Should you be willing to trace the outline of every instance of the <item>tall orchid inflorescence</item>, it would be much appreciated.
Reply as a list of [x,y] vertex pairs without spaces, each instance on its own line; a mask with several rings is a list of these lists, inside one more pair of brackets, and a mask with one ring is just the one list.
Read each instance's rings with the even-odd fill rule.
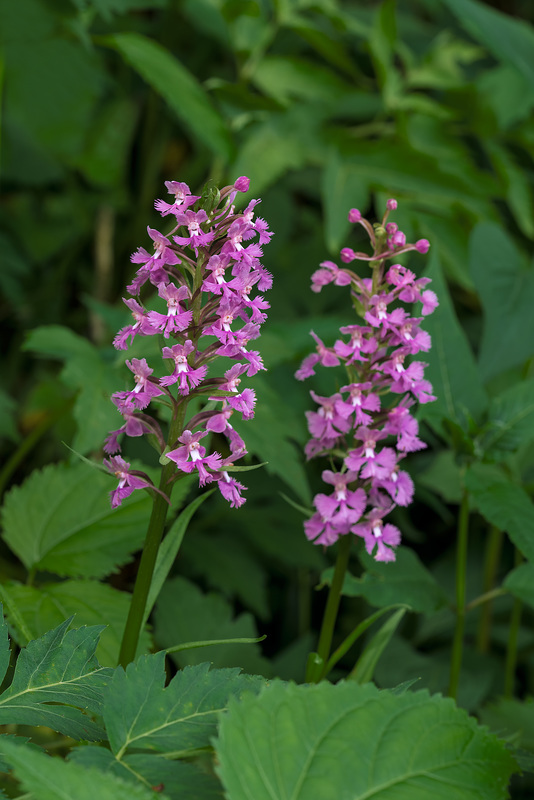
[[349,221],[363,226],[370,239],[372,255],[346,248],[341,251],[341,261],[348,264],[356,260],[368,262],[373,276],[362,278],[349,269],[326,260],[312,276],[312,291],[319,292],[329,283],[350,287],[354,308],[366,324],[350,324],[339,329],[348,339],[339,339],[329,348],[312,332],[317,351],[306,357],[296,375],[300,381],[312,375],[317,364],[332,368],[344,363],[347,374],[346,383],[330,398],[310,392],[319,409],[306,413],[311,438],[306,447],[307,457],[328,456],[334,469],[323,470],[322,479],[335,490],[329,494],[319,493],[314,499],[316,512],[304,525],[307,537],[316,544],[331,545],[341,536],[351,533],[363,537],[367,551],[379,561],[395,561],[394,548],[400,543],[401,535],[397,527],[383,520],[396,505],[407,506],[413,498],[413,483],[407,472],[400,470],[399,466],[406,454],[426,447],[418,436],[418,423],[409,411],[415,402],[425,403],[434,400],[430,383],[423,378],[425,363],[415,360],[405,363],[409,357],[430,349],[430,335],[420,328],[421,317],[412,317],[402,304],[422,303],[422,316],[430,314],[438,304],[435,292],[425,288],[430,279],[416,277],[413,272],[397,263],[387,268],[386,262],[412,250],[426,254],[430,244],[424,238],[410,245],[396,224],[387,221],[390,212],[398,207],[396,200],[387,200],[387,209],[381,223],[373,225],[354,208],[349,212]]
[[[162,336],[161,363],[154,369],[143,357],[125,361],[133,374],[134,388],[117,392],[111,397],[125,422],[107,437],[104,449],[109,454],[120,453],[119,436],[124,433],[131,438],[153,433],[160,449],[163,464],[174,462],[176,469],[157,490],[146,474],[136,471],[118,454],[105,461],[107,468],[119,478],[119,485],[111,494],[112,507],[116,507],[137,488],[148,487],[165,494],[173,480],[182,474],[197,471],[200,485],[216,481],[222,495],[234,507],[242,506],[244,486],[230,475],[234,462],[246,454],[245,443],[229,422],[235,412],[247,421],[254,416],[255,394],[249,387],[239,391],[240,377],[253,375],[264,368],[259,352],[248,349],[248,343],[258,337],[269,305],[261,295],[253,292],[271,289],[272,276],[260,263],[261,245],[269,242],[271,235],[266,222],[253,214],[259,200],[252,200],[243,212],[236,213],[233,203],[236,193],[249,191],[249,179],[240,176],[234,184],[219,190],[207,187],[202,196],[192,195],[187,184],[174,181],[164,182],[172,201],[156,200],[155,206],[162,216],[173,219],[173,228],[165,235],[149,226],[148,233],[153,243],[153,253],[140,247],[130,258],[139,268],[128,290],[132,297],[123,299],[134,320],[115,336],[114,346],[124,351],[136,337]],[[170,406],[172,414],[167,442],[157,418],[146,412],[153,400]],[[147,310],[139,298],[140,290],[149,281],[159,295],[161,310]],[[208,452],[205,443],[211,433],[224,435],[228,453]],[[208,377],[209,363],[222,357],[230,361],[223,377]],[[207,402],[187,420],[188,406],[192,399],[200,396]],[[257,235],[258,242],[250,242]]]

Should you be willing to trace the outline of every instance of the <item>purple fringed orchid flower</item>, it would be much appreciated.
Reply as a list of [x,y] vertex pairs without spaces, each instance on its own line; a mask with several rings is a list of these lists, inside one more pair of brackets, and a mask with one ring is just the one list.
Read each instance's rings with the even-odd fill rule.
[[[371,256],[345,247],[341,251],[341,260],[345,265],[360,259],[372,267],[372,278],[362,278],[353,271],[326,260],[312,276],[312,291],[319,292],[327,285],[348,286],[363,323],[340,327],[341,338],[329,347],[312,331],[317,350],[305,358],[295,376],[300,381],[314,375],[316,366],[333,367],[344,364],[349,379],[331,398],[310,393],[318,408],[306,413],[311,438],[305,449],[307,457],[327,456],[338,469],[323,471],[323,480],[336,488],[333,494],[318,493],[313,501],[317,512],[304,524],[306,536],[316,544],[330,545],[349,532],[363,538],[366,550],[379,561],[393,561],[401,536],[397,527],[382,520],[396,505],[407,506],[412,502],[414,488],[410,475],[398,467],[406,454],[426,447],[418,436],[418,423],[409,411],[415,402],[425,403],[435,400],[430,383],[423,378],[426,364],[412,357],[431,348],[430,335],[419,327],[423,317],[432,312],[438,303],[435,293],[426,288],[429,278],[416,278],[415,274],[398,263],[386,269],[385,262],[409,251],[427,252],[430,244],[424,238],[410,245],[397,225],[387,221],[390,212],[397,208],[397,200],[390,199],[381,223],[374,226],[356,209],[349,210],[349,221],[362,226],[368,234],[373,252]],[[414,317],[402,304],[422,303],[421,317]]]
[[[141,247],[130,258],[139,268],[127,291],[135,297],[123,299],[133,316],[133,322],[120,330],[113,342],[117,349],[125,351],[135,338],[159,336],[162,347],[160,363],[150,366],[145,358],[133,358],[125,363],[134,375],[134,388],[114,393],[112,398],[124,422],[107,437],[104,448],[107,454],[119,453],[122,435],[134,437],[151,434],[167,464],[174,462],[176,471],[171,481],[185,473],[197,473],[200,486],[215,482],[231,507],[238,507],[246,501],[242,494],[246,487],[231,477],[234,461],[247,454],[245,443],[228,421],[234,413],[246,421],[254,416],[255,394],[252,389],[238,387],[243,376],[250,377],[264,368],[258,351],[248,349],[249,342],[258,338],[269,304],[256,290],[263,292],[271,287],[272,277],[259,261],[262,254],[261,245],[268,243],[272,235],[265,221],[254,216],[254,208],[261,200],[252,200],[242,214],[237,212],[232,204],[237,193],[249,191],[249,179],[243,176],[219,191],[208,189],[202,197],[191,194],[186,183],[166,180],[165,185],[174,202],[155,200],[155,207],[163,217],[170,217],[176,225],[165,235],[152,227],[147,229],[153,245],[153,254]],[[116,507],[137,488],[156,490],[146,475],[130,470],[129,464],[117,455],[105,461],[106,467],[119,478],[119,486],[111,494],[112,506]],[[172,408],[172,418],[183,420],[180,431],[174,426],[173,440],[166,442],[157,416],[147,413],[152,402],[163,402]],[[160,308],[147,311],[139,295],[143,287],[157,293]],[[232,362],[221,377],[209,377],[210,363],[221,356]],[[209,406],[187,419],[188,403],[202,394]],[[216,436],[227,452],[210,452],[211,436]]]

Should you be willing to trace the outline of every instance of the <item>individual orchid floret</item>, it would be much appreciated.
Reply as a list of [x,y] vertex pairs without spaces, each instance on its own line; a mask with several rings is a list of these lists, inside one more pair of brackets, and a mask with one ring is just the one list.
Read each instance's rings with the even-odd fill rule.
[[388,510],[384,509],[374,508],[370,512],[366,521],[355,525],[351,529],[353,533],[363,538],[367,552],[371,555],[376,547],[375,560],[387,562],[395,560],[395,554],[392,548],[396,547],[400,544],[401,536],[400,530],[395,526],[388,523],[384,524],[383,519]]
[[159,199],[155,201],[154,205],[156,209],[163,217],[171,213],[176,214],[181,213],[190,206],[200,199],[200,196],[192,195],[187,184],[175,181],[165,181],[165,185],[169,193],[174,195],[175,199],[173,203],[169,204]]
[[160,283],[158,286],[158,295],[167,302],[167,314],[154,311],[149,312],[148,317],[149,321],[153,328],[153,332],[162,332],[165,338],[169,338],[170,334],[174,332],[180,332],[188,328],[192,320],[192,309],[185,309],[180,302],[191,297],[190,289],[186,286],[177,287],[173,284],[168,284]]
[[142,488],[155,488],[149,478],[144,473],[131,470],[130,463],[126,462],[121,456],[114,456],[109,459],[104,459],[104,463],[108,470],[118,478],[119,482],[117,488],[110,493],[111,503],[112,508],[118,507],[124,499],[132,494],[135,489]]
[[165,376],[160,379],[160,385],[168,387],[179,382],[178,392],[182,395],[187,395],[191,390],[196,388],[206,375],[208,367],[204,365],[195,369],[188,363],[188,356],[196,350],[191,339],[187,339],[183,345],[177,344],[170,347],[164,347],[162,351],[163,358],[172,360],[175,365],[173,372],[169,375]]
[[211,482],[214,479],[212,474],[207,470],[217,470],[220,466],[222,460],[220,454],[216,453],[206,456],[206,448],[199,444],[200,440],[209,434],[207,431],[200,431],[194,434],[189,430],[185,430],[182,435],[178,439],[182,446],[166,453],[166,457],[175,462],[178,468],[183,472],[190,473],[196,469],[199,474],[199,483],[202,487],[205,483]]

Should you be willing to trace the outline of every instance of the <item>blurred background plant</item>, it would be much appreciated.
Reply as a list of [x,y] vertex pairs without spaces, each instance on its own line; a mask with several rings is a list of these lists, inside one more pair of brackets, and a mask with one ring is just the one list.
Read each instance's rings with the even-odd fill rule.
[[[141,544],[149,511],[149,499],[134,500],[111,517],[106,503],[111,481],[77,462],[64,443],[87,457],[99,457],[104,437],[119,421],[109,397],[123,378],[112,338],[129,319],[121,297],[134,272],[129,254],[148,241],[145,226],[158,224],[152,200],[163,195],[163,180],[185,181],[195,193],[209,177],[225,183],[245,174],[275,235],[263,261],[275,278],[261,350],[268,372],[256,377],[258,408],[245,433],[251,454],[268,467],[250,473],[248,503],[236,512],[211,496],[198,512],[143,642],[167,647],[184,640],[269,634],[263,648],[231,646],[173,653],[177,666],[211,660],[219,667],[238,664],[253,672],[303,680],[306,655],[314,645],[325,593],[313,591],[332,556],[305,541],[300,507],[309,510],[321,468],[303,463],[309,388],[294,381],[293,372],[310,348],[310,327],[328,344],[352,313],[334,289],[316,295],[309,290],[311,272],[349,242],[348,208],[379,218],[389,196],[400,201],[395,220],[411,241],[424,236],[432,242],[428,271],[441,306],[425,324],[434,339],[427,372],[439,401],[419,410],[420,429],[430,448],[405,460],[416,485],[416,503],[394,517],[405,538],[396,565],[375,565],[363,554],[354,563],[341,614],[339,636],[345,635],[371,610],[402,602],[414,609],[391,636],[374,673],[379,687],[419,678],[418,685],[446,693],[456,605],[465,613],[465,648],[457,702],[534,753],[534,713],[527,697],[534,692],[534,373],[534,268],[531,258],[534,235],[534,34],[529,0],[498,4],[463,0],[412,0],[371,3],[330,0],[5,0],[0,5],[2,114],[0,235],[2,252],[0,320],[2,347],[0,490],[24,484],[5,496],[0,590],[12,633],[21,646],[76,611],[77,623],[106,622],[98,656],[104,664],[114,664],[135,568],[131,560]],[[460,504],[470,520],[465,598],[455,588],[456,520]],[[142,442],[128,441],[127,460],[158,466]],[[338,678],[353,666],[354,653],[338,664]],[[106,553],[106,564],[90,557],[96,546]],[[172,608],[185,605],[188,614],[177,620]],[[174,509],[187,501],[185,484]]]

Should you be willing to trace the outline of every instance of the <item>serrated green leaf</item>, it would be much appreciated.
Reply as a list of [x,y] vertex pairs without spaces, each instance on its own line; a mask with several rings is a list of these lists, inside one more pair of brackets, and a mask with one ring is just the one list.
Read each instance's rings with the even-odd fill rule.
[[281,797],[297,800],[385,800],[389,798],[447,800],[456,797],[468,800],[504,800],[510,775],[518,769],[516,763],[502,742],[482,728],[451,700],[431,696],[425,691],[397,695],[379,690],[370,684],[361,686],[351,683],[299,686],[275,683],[265,688],[258,697],[246,696],[239,703],[231,702],[227,713],[222,719],[216,749],[219,762],[219,772],[229,800],[270,800]]
[[87,340],[65,327],[58,325],[47,325],[32,330],[27,336],[24,349],[64,361],[64,367],[61,372],[61,378],[65,384],[78,392],[74,408],[74,416],[78,425],[78,431],[72,443],[74,449],[84,453],[100,448],[105,437],[117,424],[117,412],[109,398],[117,388],[117,372],[114,366],[106,361],[102,353]]
[[103,747],[91,746],[81,746],[71,751],[68,760],[84,767],[93,767],[107,774],[114,775],[130,783],[152,786],[164,785],[165,791],[171,798],[180,797],[197,800],[222,800],[222,790],[219,782],[212,776],[202,772],[192,764],[166,759],[157,754],[141,753],[126,755],[120,762],[111,751]]
[[514,698],[501,698],[485,707],[479,712],[482,723],[490,728],[495,734],[512,742],[515,746],[519,746],[531,752],[534,751],[534,698],[529,697],[522,701]]
[[125,500],[119,509],[112,510],[109,501],[109,493],[113,486],[113,479],[84,464],[77,463],[73,465],[51,464],[42,470],[33,472],[20,487],[15,487],[6,495],[2,512],[4,540],[28,569],[48,570],[62,576],[103,577],[125,563],[142,544],[148,523],[152,502],[143,492]]
[[534,438],[534,378],[513,385],[496,397],[492,398],[489,409],[487,431],[482,438],[481,447],[491,455],[491,450],[514,450]]
[[68,630],[71,620],[67,620],[56,628],[47,632],[44,636],[29,643],[19,654],[12,683],[0,697],[0,724],[46,725],[59,732],[77,739],[94,740],[105,738],[105,732],[79,709],[99,714],[102,710],[102,692],[109,681],[111,670],[100,667],[95,656],[95,651],[103,626],[94,626]]
[[482,377],[486,380],[504,371],[523,364],[534,352],[534,317],[532,310],[534,303],[534,267],[526,268],[520,253],[512,240],[502,228],[490,222],[483,222],[475,227],[470,237],[470,270],[482,302],[484,314],[484,325],[479,357],[479,366]]
[[[10,599],[16,609],[16,615],[12,615],[12,608],[6,606],[8,620],[14,631],[14,637],[19,639],[20,621],[30,633],[32,638],[42,635],[61,621],[68,615],[75,615],[77,624],[102,625],[104,629],[98,643],[97,656],[100,663],[105,666],[115,666],[118,661],[120,646],[131,600],[131,594],[120,591],[106,584],[90,580],[68,580],[60,583],[50,583],[36,587],[13,583],[7,584]],[[152,643],[148,634],[144,631],[140,638],[138,653],[147,651]]]
[[215,153],[228,161],[232,154],[233,146],[228,127],[211,102],[210,98],[196,79],[183,64],[157,42],[137,33],[118,33],[107,37],[102,43],[117,49],[123,57],[164,99],[186,128]]
[[503,582],[503,587],[509,591],[516,597],[528,605],[534,608],[534,563],[524,563],[510,571]]
[[105,698],[104,719],[111,747],[117,758],[121,760],[129,748],[142,748],[163,753],[170,753],[207,747],[215,731],[220,712],[226,708],[230,696],[239,695],[246,691],[257,691],[263,682],[261,678],[239,674],[241,669],[210,670],[210,665],[206,663],[186,668],[176,674],[165,689],[165,653],[161,652],[154,655],[141,656],[136,662],[129,664],[125,671],[121,668],[117,668]]
[[486,476],[469,469],[466,473],[466,486],[475,501],[480,512],[490,524],[494,525],[507,533],[512,541],[528,560],[534,561],[534,537],[532,533],[534,529],[534,504],[526,492],[518,485],[505,481],[497,481],[490,475]]
[[0,684],[2,683],[6,675],[10,660],[10,650],[8,634],[8,629],[3,616],[3,610],[0,603]]
[[[245,638],[257,638],[258,634],[252,614],[244,613],[234,618],[232,608],[228,601],[220,595],[212,592],[205,594],[191,582],[181,578],[174,578],[165,585],[156,606],[154,621],[155,639],[162,648],[170,648],[179,643],[199,640]],[[269,664],[263,659],[258,645],[242,645],[228,644],[207,647],[200,650],[188,650],[172,654],[172,658],[180,667],[200,663],[209,660],[219,667],[229,667],[240,666],[249,673],[269,674]],[[176,608],[187,609],[187,613],[177,614]]]
[[[95,796],[100,800],[153,800],[154,794],[150,788],[134,785],[112,774],[105,774],[94,768],[87,768],[79,764],[67,762],[59,758],[54,758],[29,747],[7,741],[7,737],[0,737],[0,750],[13,768],[14,774],[21,782],[22,786],[36,800],[94,800]],[[163,800],[169,800],[169,796],[162,793],[157,796]]]
[[429,317],[425,318],[424,327],[432,336],[432,350],[424,356],[428,366],[424,375],[432,384],[437,400],[422,407],[421,416],[425,418],[439,420],[442,416],[457,422],[464,418],[466,410],[475,417],[483,412],[487,404],[487,396],[478,373],[477,366],[466,336],[457,319],[447,287],[442,275],[438,256],[435,250],[431,257],[427,274],[432,280],[431,288],[438,295],[439,305]]

